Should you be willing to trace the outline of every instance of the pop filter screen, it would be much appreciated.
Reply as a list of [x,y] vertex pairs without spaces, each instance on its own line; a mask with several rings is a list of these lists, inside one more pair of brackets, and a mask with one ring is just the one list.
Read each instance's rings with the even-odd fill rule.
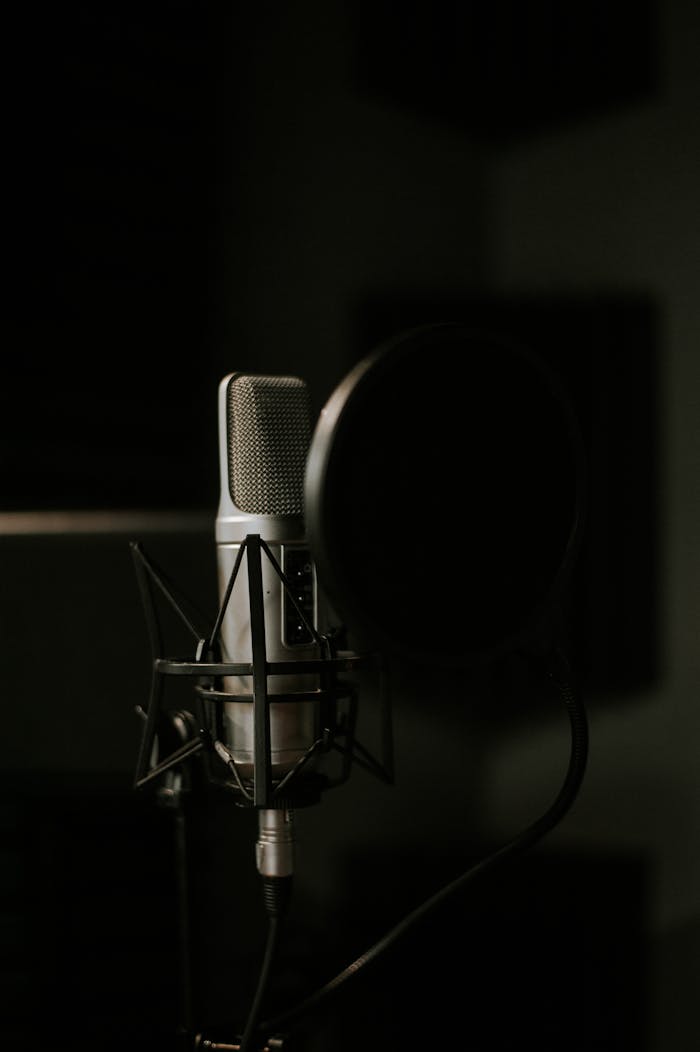
[[356,366],[336,388],[321,413],[312,439],[305,477],[305,526],[321,585],[346,626],[371,646],[418,659],[470,664],[508,649],[534,632],[558,599],[578,546],[582,506],[582,445],[571,405],[549,369],[531,352],[458,325],[442,324],[411,330],[384,344]]

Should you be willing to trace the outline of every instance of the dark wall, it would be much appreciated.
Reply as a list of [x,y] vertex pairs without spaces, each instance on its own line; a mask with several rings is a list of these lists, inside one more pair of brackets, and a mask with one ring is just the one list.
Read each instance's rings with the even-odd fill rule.
[[222,326],[222,283],[230,250],[229,201],[236,198],[235,140],[241,92],[236,86],[238,40],[226,5],[181,3],[139,11],[134,5],[71,3],[60,11],[45,3],[29,12],[15,9],[10,17],[13,149],[8,171],[12,191],[8,242],[11,277],[8,318],[14,331],[2,389],[5,508],[158,506],[197,507],[212,499],[215,472],[199,453],[213,440],[210,392],[221,368],[218,355],[229,348]]
[[[148,637],[128,544],[140,539],[207,614],[214,614],[213,518],[218,497],[215,402],[217,380],[232,368],[297,373],[309,380],[316,410],[354,362],[388,334],[418,321],[468,317],[530,341],[561,369],[579,409],[595,471],[593,525],[575,595],[578,670],[593,689],[595,719],[635,711],[636,691],[652,690],[666,674],[659,650],[659,374],[664,357],[663,303],[611,288],[595,295],[522,297],[495,289],[497,206],[492,177],[506,151],[660,101],[663,90],[653,5],[586,4],[562,14],[557,4],[310,4],[300,13],[270,5],[175,4],[158,10],[83,4],[13,13],[12,293],[8,313],[15,335],[4,361],[0,413],[4,513],[140,509],[154,518],[80,533],[17,532],[9,521],[1,542],[3,685],[3,902],[6,1041],[70,1039],[74,1050],[172,1048],[187,1012],[180,976],[178,816],[132,785],[150,677]],[[662,862],[655,843],[600,834],[596,816],[619,791],[616,759],[596,752],[591,794],[574,831],[452,901],[301,1030],[302,1049],[399,1048],[414,1041],[504,1052],[534,1039],[544,1049],[654,1051],[649,1020],[654,991],[648,932],[654,877]],[[288,1004],[335,975],[416,905],[552,800],[569,747],[559,710],[522,711],[518,664],[498,670],[492,680],[398,669],[396,691],[397,785],[384,787],[363,772],[300,817],[299,873],[272,998]],[[187,802],[193,938],[193,1020],[228,1037],[250,1004],[263,946],[264,921],[253,864],[253,816],[197,782]],[[499,750],[514,739],[535,749],[533,789],[495,822]],[[689,1047],[670,976],[685,974],[695,943],[687,939],[661,995],[681,1052]],[[462,382],[459,363],[448,363],[451,382]],[[157,515],[175,511],[167,529]]]

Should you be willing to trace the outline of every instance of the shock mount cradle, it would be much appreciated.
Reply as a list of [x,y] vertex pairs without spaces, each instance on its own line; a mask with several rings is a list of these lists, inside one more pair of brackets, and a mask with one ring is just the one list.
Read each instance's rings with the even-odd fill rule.
[[[292,586],[267,545],[257,534],[248,534],[241,546],[211,633],[203,635],[185,611],[174,586],[137,541],[130,543],[151,644],[152,672],[147,710],[136,706],[144,721],[134,780],[134,789],[156,788],[158,802],[170,808],[175,815],[180,897],[182,1016],[179,1032],[184,1049],[236,1050],[238,1045],[208,1041],[195,1031],[189,939],[191,924],[188,912],[188,866],[182,795],[192,790],[191,764],[196,760],[202,763],[206,780],[233,793],[237,805],[259,809],[304,807],[317,802],[323,791],[347,782],[355,763],[389,785],[394,783],[392,719],[387,667],[377,654],[357,654],[337,647],[343,632],[319,633],[296,601]],[[269,559],[301,621],[318,648],[319,658],[309,660],[267,661],[262,568],[262,557]],[[301,703],[315,706],[317,734],[299,760],[279,780],[272,777],[269,705],[273,703]],[[222,662],[219,633],[245,552],[247,561],[251,648],[251,662]],[[222,707],[232,700],[253,706],[253,776],[243,777],[222,733]],[[356,738],[358,695],[356,683],[339,677],[369,669],[378,679],[380,761]],[[196,641],[193,658],[163,656],[163,631],[156,601],[158,591]],[[194,711],[167,708],[165,684],[174,678],[189,677],[194,681]],[[313,673],[318,676],[318,689],[280,693],[268,689],[269,677]],[[234,695],[220,688],[223,677],[250,677],[253,691]],[[264,1052],[291,1051],[284,1035],[269,1035]],[[313,770],[331,755],[339,759],[339,771]],[[161,755],[162,742],[171,746]]]

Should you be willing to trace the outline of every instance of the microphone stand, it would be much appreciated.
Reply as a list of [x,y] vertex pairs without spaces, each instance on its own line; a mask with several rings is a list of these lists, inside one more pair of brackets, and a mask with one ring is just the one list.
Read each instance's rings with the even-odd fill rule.
[[[177,1028],[177,1046],[184,1052],[190,1048],[194,1029],[194,989],[192,972],[190,862],[188,819],[186,802],[192,795],[194,778],[187,760],[165,772],[155,795],[157,805],[170,814],[172,819],[177,916],[177,943],[178,949],[180,1022]],[[193,721],[190,713],[183,711],[169,713],[169,722],[159,737],[158,747],[164,738],[189,742],[193,733]],[[144,721],[148,716],[141,706],[137,706],[136,712]]]

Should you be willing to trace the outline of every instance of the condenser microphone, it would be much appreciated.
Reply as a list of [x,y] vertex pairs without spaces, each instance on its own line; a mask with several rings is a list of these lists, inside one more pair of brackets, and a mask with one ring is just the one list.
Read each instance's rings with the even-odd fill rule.
[[[219,443],[221,488],[216,530],[219,595],[222,602],[242,544],[248,535],[258,535],[266,544],[294,588],[295,596],[311,623],[316,623],[316,582],[309,549],[304,536],[303,507],[303,483],[311,432],[309,396],[305,382],[297,377],[231,373],[219,384]],[[270,561],[263,557],[261,565],[264,598],[266,655],[269,662],[318,659],[318,649]],[[315,726],[310,706],[271,702],[270,713],[270,754],[273,779],[285,775],[314,741]],[[224,677],[224,690],[232,695],[223,712],[224,739],[244,781],[252,778],[254,747],[250,704],[235,701],[237,695],[251,695],[252,677]],[[220,630],[223,661],[241,664],[252,660],[250,597],[244,557]],[[270,693],[287,693],[314,689],[314,674],[304,673],[276,677]]]
[[[313,662],[320,657],[319,644],[307,627],[317,625],[317,600],[315,572],[303,530],[304,477],[311,433],[310,402],[306,383],[298,377],[233,372],[219,382],[219,445],[221,486],[216,528],[218,586],[223,612],[219,634],[222,662],[246,665],[253,662],[252,601],[246,563],[251,557],[247,539],[257,537],[266,549],[260,561],[264,615],[265,668],[276,663]],[[318,734],[316,705],[307,700],[319,683],[315,671],[286,672],[268,676],[269,746],[269,771],[272,784],[278,784],[308,753]],[[243,785],[252,786],[259,773],[255,769],[255,735],[252,675],[226,675],[222,680],[224,699],[219,711],[219,747]],[[282,805],[261,810],[257,860],[262,875],[286,876],[291,868],[291,809]],[[276,570],[275,562],[291,587],[291,593]],[[305,700],[293,701],[295,693]]]

